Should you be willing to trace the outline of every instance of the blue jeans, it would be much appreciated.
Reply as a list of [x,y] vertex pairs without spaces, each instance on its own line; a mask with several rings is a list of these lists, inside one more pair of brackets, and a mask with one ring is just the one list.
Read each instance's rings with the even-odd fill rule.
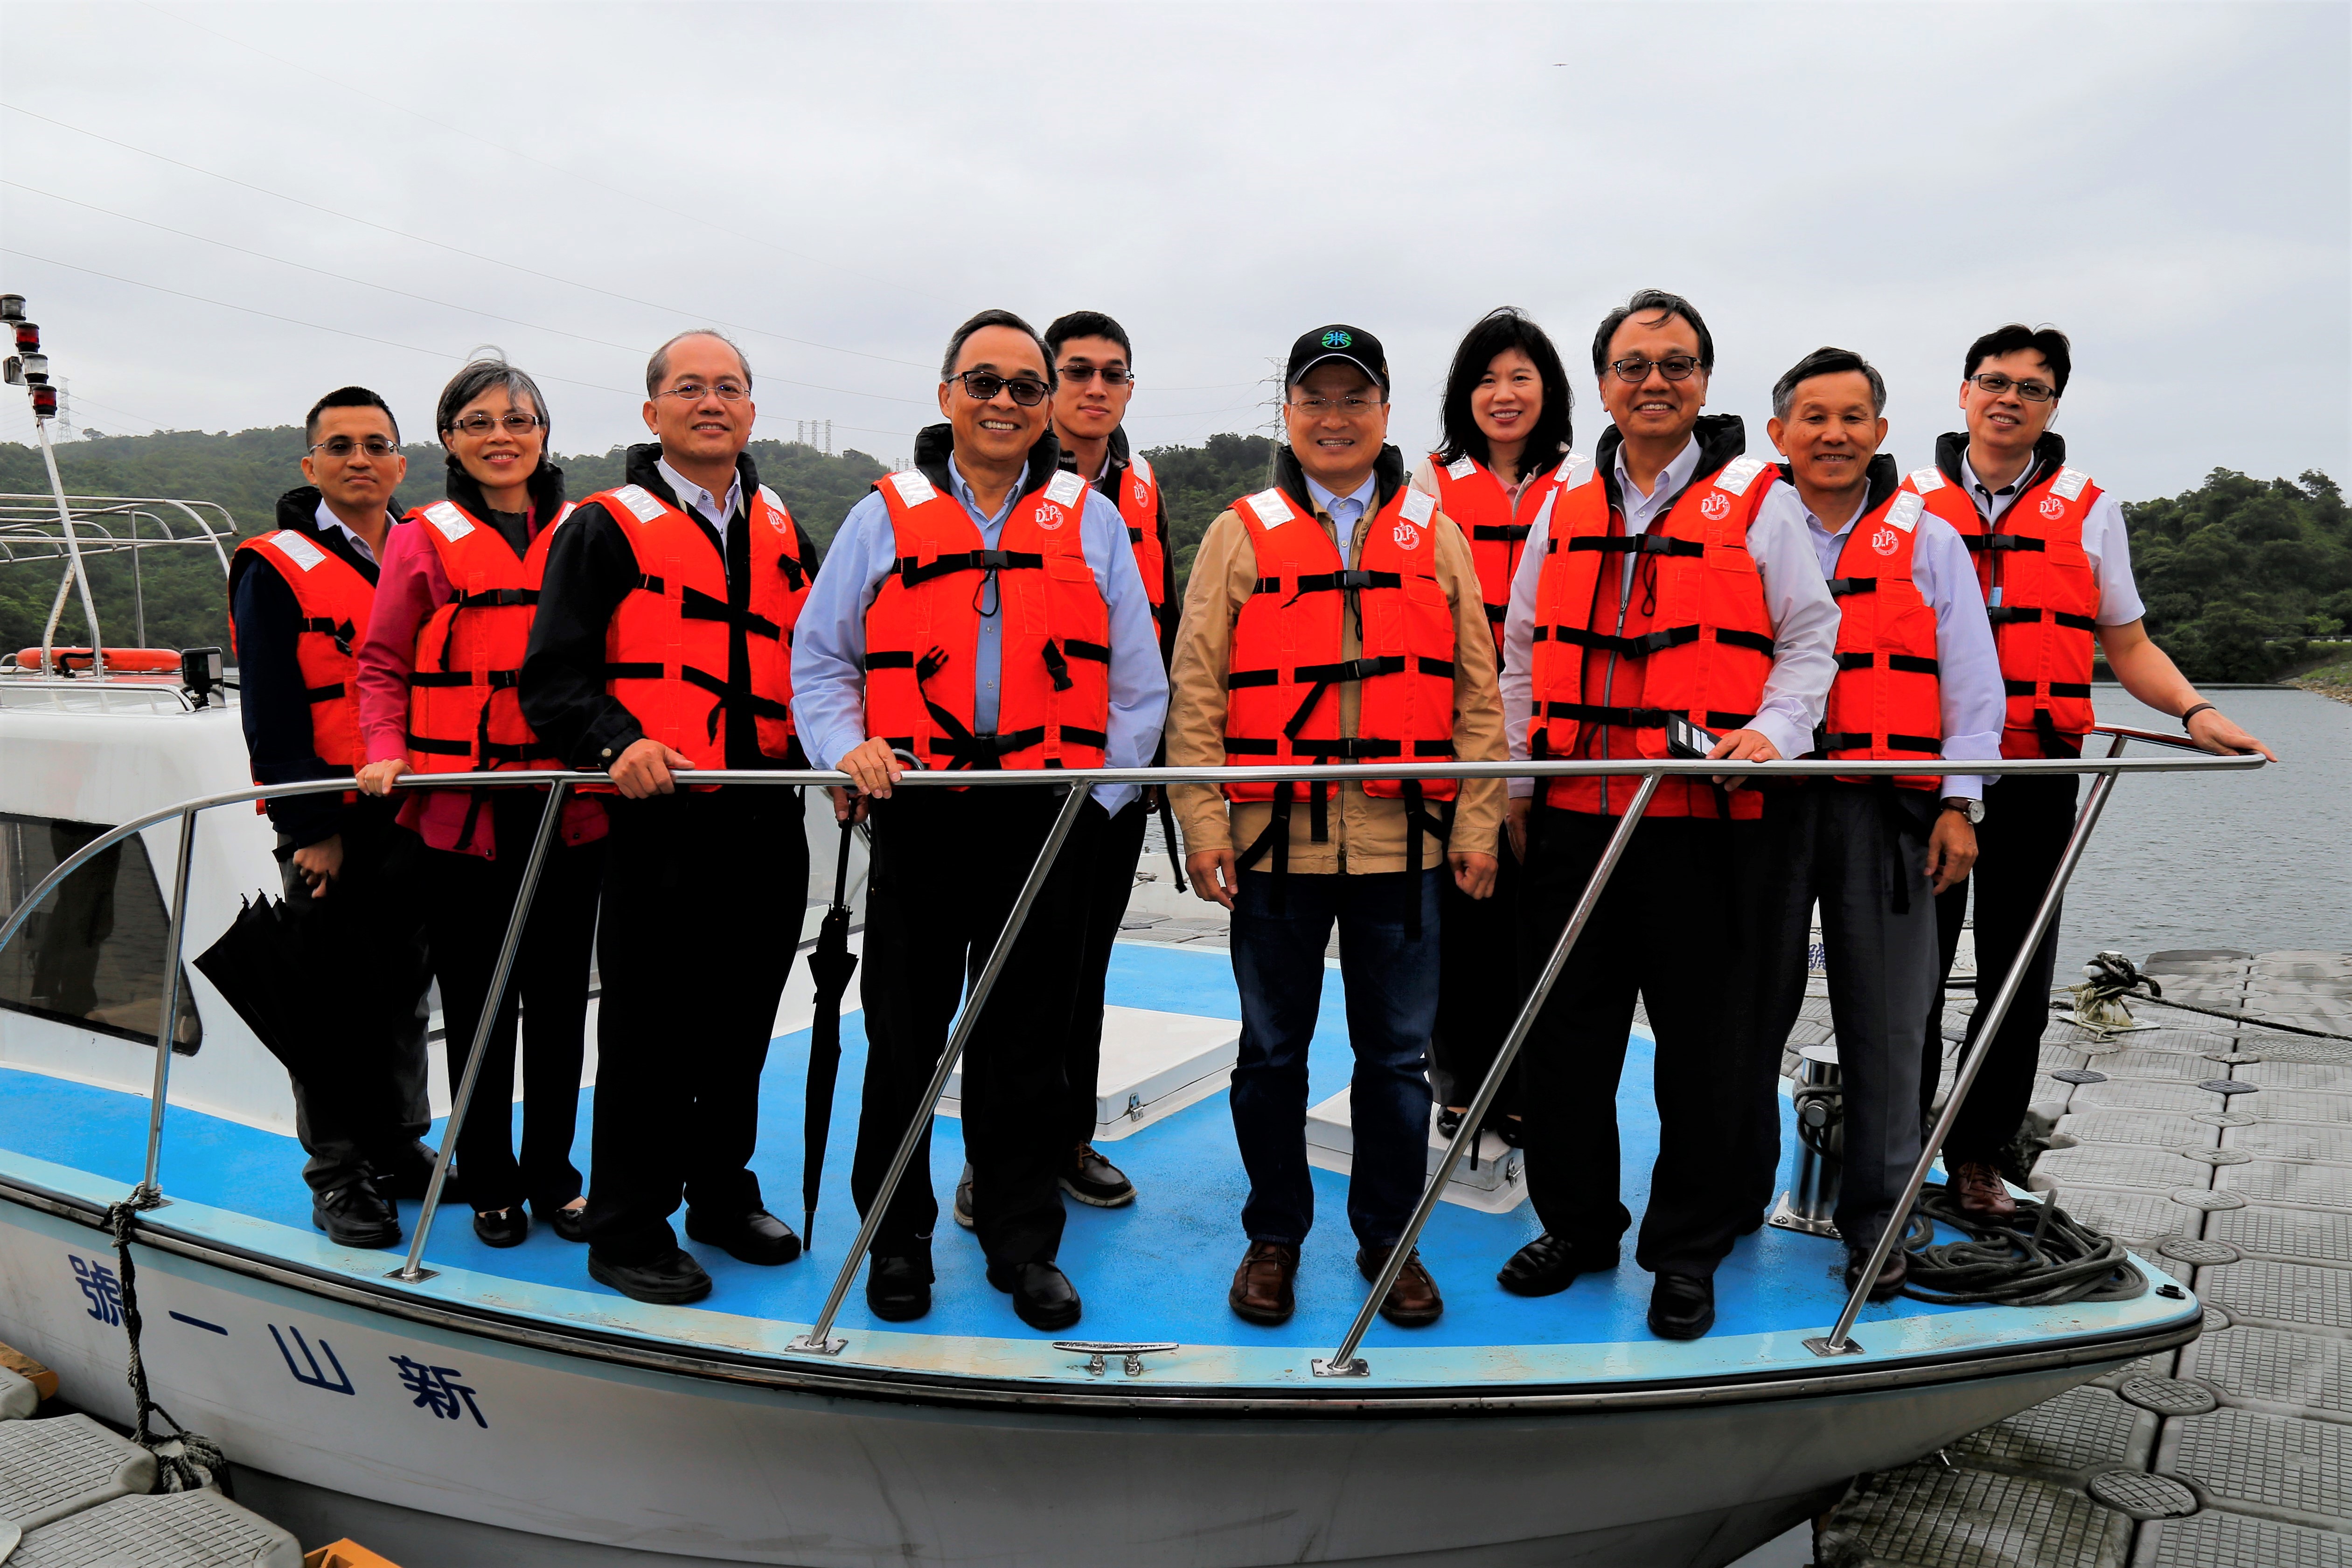
[[[1439,870],[1428,870],[1412,884],[1412,873],[1289,874],[1281,913],[1276,913],[1271,873],[1243,873],[1231,924],[1231,950],[1244,1020],[1230,1099],[1239,1147],[1252,1186],[1242,1220],[1250,1240],[1301,1245],[1313,1222],[1313,1196],[1304,1134],[1308,1095],[1307,1057],[1321,1003],[1325,947],[1337,920],[1354,1070],[1350,1092],[1354,1152],[1348,1207],[1350,1225],[1360,1244],[1382,1248],[1397,1241],[1425,1185],[1432,1096],[1426,1069],[1439,998]],[[1408,895],[1421,900],[1421,936],[1407,937]]]

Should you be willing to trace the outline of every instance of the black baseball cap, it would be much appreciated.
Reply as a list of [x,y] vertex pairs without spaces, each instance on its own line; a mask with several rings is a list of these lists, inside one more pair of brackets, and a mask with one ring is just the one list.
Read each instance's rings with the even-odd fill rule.
[[1372,334],[1344,324],[1333,324],[1306,332],[1297,340],[1290,352],[1285,381],[1286,389],[1297,383],[1315,365],[1338,359],[1353,364],[1371,377],[1385,395],[1391,389],[1384,349]]

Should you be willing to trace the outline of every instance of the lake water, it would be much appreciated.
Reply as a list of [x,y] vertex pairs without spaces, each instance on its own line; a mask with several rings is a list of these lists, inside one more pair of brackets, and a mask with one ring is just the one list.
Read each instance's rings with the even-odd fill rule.
[[[2071,983],[2081,962],[2103,947],[2122,951],[2137,961],[2155,950],[2216,946],[2256,952],[2292,949],[2352,950],[2352,848],[2347,848],[2344,796],[2352,780],[2352,706],[2296,690],[2241,690],[2212,694],[2231,718],[2270,745],[2282,760],[2257,772],[2200,778],[2178,775],[2125,777],[2116,787],[2067,896],[2062,928],[2058,984]],[[2179,725],[2134,701],[2117,687],[2099,686],[2094,702],[2102,721],[2178,734]],[[2158,748],[2136,745],[2126,755],[2157,755]]]

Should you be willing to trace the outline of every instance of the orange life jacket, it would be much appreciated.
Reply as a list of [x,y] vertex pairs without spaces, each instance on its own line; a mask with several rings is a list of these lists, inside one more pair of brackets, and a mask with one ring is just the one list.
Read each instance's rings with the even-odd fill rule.
[[[1739,456],[1691,485],[1643,534],[1629,538],[1596,464],[1555,491],[1532,630],[1530,756],[1534,758],[1668,758],[1665,725],[1673,714],[1717,735],[1752,723],[1772,661],[1775,645],[1759,574],[1746,545],[1748,530],[1780,476],[1753,456]],[[1759,817],[1761,800],[1754,790],[1717,791],[1703,779],[1669,779],[1663,781],[1645,815],[1717,817],[1727,796],[1732,818]],[[1635,793],[1633,779],[1612,777],[1539,780],[1544,802],[1579,811],[1621,813]],[[1622,555],[1636,555],[1633,588],[1618,609]]]
[[406,519],[430,543],[455,593],[420,625],[415,644],[406,741],[413,767],[421,773],[486,771],[505,768],[561,768],[564,763],[541,745],[521,714],[516,689],[552,537],[571,509],[568,506],[531,540],[526,555],[519,559],[502,533],[446,499],[411,511]]
[[[592,497],[614,518],[631,546],[640,576],[612,614],[606,634],[606,690],[635,716],[646,736],[687,755],[699,769],[726,768],[726,722],[729,709],[747,710],[753,716],[758,749],[770,759],[787,761],[793,749],[791,637],[811,584],[802,544],[788,510],[770,488],[761,486],[747,506],[750,560],[744,604],[733,604],[723,559],[702,524],[639,485],[632,484]],[[745,632],[748,668],[737,669],[730,656],[731,634],[739,627]]]
[[1980,586],[1985,593],[2008,700],[2000,752],[2004,758],[2075,757],[2095,720],[2090,689],[2100,592],[2082,539],[2084,523],[2102,492],[2085,472],[2060,465],[2017,497],[1990,532],[1971,498],[1936,466],[1909,474],[1903,487],[1921,496],[1928,511],[1952,525],[1975,557]]
[[1491,469],[1468,454],[1451,465],[1442,465],[1432,454],[1440,509],[1461,528],[1469,542],[1481,589],[1483,606],[1500,659],[1512,583],[1524,553],[1531,519],[1551,487],[1568,477],[1574,455],[1564,455],[1556,468],[1532,476],[1523,485],[1515,507],[1508,490]]
[[1133,454],[1118,486],[1118,503],[1135,556],[1160,643],[1165,648],[1171,632],[1167,564],[1170,548],[1160,513],[1160,495],[1156,476],[1146,457]]
[[[374,585],[340,557],[300,531],[283,528],[241,540],[236,550],[268,562],[293,592],[300,614],[296,648],[298,665],[310,709],[314,753],[330,766],[355,771],[366,762],[356,695],[356,651],[372,614]],[[234,621],[231,617],[232,653],[235,650]]]
[[[1912,579],[1914,550],[1925,504],[1916,493],[1900,489],[1854,523],[1838,557],[1837,576],[1827,584],[1842,612],[1835,653],[1838,667],[1815,739],[1816,753],[1835,759],[1940,758],[1942,736],[1937,618]],[[1892,783],[1923,791],[1941,789],[1939,776],[1899,776]]]
[[[1109,648],[1108,607],[1084,554],[1082,527],[1087,487],[1076,473],[1062,469],[1013,504],[992,550],[962,505],[912,469],[877,481],[894,532],[896,560],[865,614],[866,731],[931,767],[1027,768],[1100,767],[1108,737]],[[1000,621],[999,712],[992,733],[976,728],[975,686],[979,636],[985,603],[992,600]]]

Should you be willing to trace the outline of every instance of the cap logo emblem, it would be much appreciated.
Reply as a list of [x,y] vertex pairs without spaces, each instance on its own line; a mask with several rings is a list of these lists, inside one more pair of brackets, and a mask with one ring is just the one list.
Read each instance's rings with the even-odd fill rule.
[[1321,339],[1322,344],[1326,349],[1341,350],[1352,347],[1352,335],[1347,331],[1335,329],[1326,332]]
[[1871,542],[1874,550],[1883,556],[1892,556],[1898,547],[1898,536],[1893,528],[1882,526],[1874,534]]
[[1731,508],[1730,498],[1719,493],[1708,495],[1701,503],[1699,510],[1708,520],[1719,520],[1727,516]]
[[2053,495],[2045,495],[2040,504],[2040,512],[2044,518],[2056,519],[2063,516],[2065,509],[2063,502]]

